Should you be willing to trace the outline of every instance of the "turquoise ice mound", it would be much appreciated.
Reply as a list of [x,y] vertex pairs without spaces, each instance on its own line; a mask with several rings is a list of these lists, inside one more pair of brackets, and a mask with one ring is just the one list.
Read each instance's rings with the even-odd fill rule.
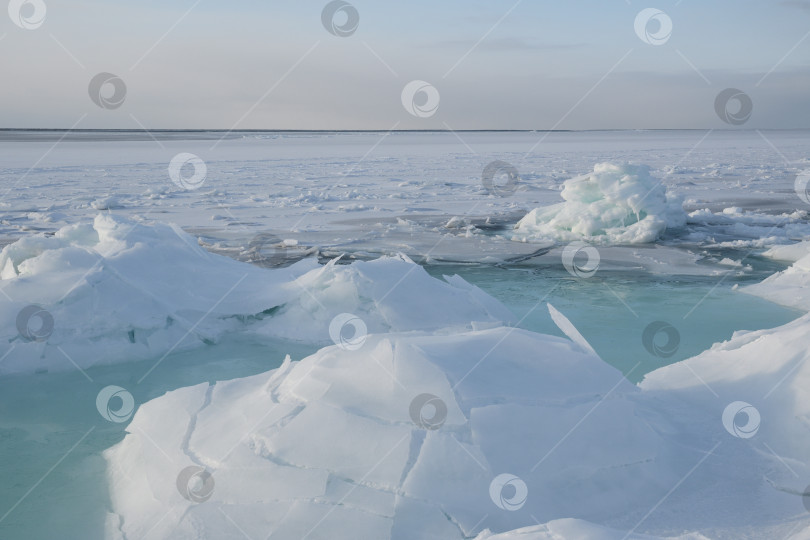
[[564,181],[561,196],[565,202],[532,210],[516,224],[513,239],[525,241],[549,240],[564,242],[577,240],[600,244],[641,244],[654,242],[668,229],[685,227],[687,216],[682,206],[681,198],[668,194],[662,181],[651,176],[649,167],[644,165],[600,163],[595,165],[592,172]]

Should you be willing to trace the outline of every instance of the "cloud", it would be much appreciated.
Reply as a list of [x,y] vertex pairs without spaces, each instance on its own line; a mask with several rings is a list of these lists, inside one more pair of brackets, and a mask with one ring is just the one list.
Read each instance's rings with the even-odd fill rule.
[[810,11],[810,1],[806,0],[782,0],[778,3],[783,6],[802,10],[806,11]]
[[[564,44],[542,43],[530,42],[523,39],[511,37],[506,38],[488,39],[479,44],[475,49],[493,52],[538,51],[543,50],[551,51],[576,49],[586,46],[583,44]],[[471,40],[445,40],[430,44],[428,47],[433,48],[439,48],[465,50],[474,47],[477,41]]]

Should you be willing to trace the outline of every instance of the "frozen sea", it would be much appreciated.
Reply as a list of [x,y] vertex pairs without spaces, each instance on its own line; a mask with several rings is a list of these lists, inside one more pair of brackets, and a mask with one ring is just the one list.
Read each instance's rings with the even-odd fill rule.
[[[810,538],[810,518],[801,495],[810,478],[805,432],[808,424],[803,357],[779,351],[798,340],[778,333],[804,321],[803,240],[810,240],[809,205],[796,188],[797,175],[810,165],[810,131],[715,131],[471,132],[94,132],[0,131],[0,283],[4,337],[0,342],[0,538],[491,538],[634,538],[643,536],[697,538]],[[546,228],[515,229],[531,211],[559,205],[569,181],[590,174],[599,163],[644,165],[686,222],[667,225],[653,241],[623,242],[599,231],[583,238],[599,255],[599,268],[562,263],[573,238]],[[428,394],[442,397],[448,422],[438,429],[406,430],[412,381],[425,381]],[[752,403],[757,391],[763,427],[756,439],[728,434],[720,415],[730,402]],[[183,461],[214,473],[213,497],[192,501],[174,486]],[[29,303],[53,313],[53,337],[21,341],[16,316]],[[202,184],[186,190],[170,180],[169,163],[182,152],[198,156],[206,168]],[[328,332],[339,313],[358,313],[370,335],[358,351]],[[135,402],[123,421],[110,421],[96,404],[99,391],[111,385],[126,389]],[[521,488],[497,502],[489,480],[502,472],[513,473],[528,490],[525,507],[508,508]],[[587,193],[569,211],[583,226],[603,195]],[[509,164],[518,175],[481,181],[489,163]],[[379,455],[369,450],[400,438],[409,437],[398,469],[396,444]],[[645,193],[629,186],[623,194],[629,205],[643,205]],[[236,450],[215,459],[217,439],[230,437]],[[746,288],[785,275],[791,279],[752,294]],[[766,343],[771,358],[742,349]],[[329,426],[363,446],[352,451]],[[724,361],[732,367],[718,373],[710,368]],[[256,483],[232,473],[248,469]],[[274,421],[273,407],[290,407]]]

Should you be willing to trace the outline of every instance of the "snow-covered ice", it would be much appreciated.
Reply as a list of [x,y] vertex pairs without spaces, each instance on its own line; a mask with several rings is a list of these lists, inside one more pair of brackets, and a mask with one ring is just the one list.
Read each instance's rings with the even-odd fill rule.
[[[7,488],[0,498],[0,537],[52,537],[60,532],[39,517],[46,504],[82,538],[317,538],[530,540],[678,538],[683,539],[810,538],[808,434],[810,231],[806,204],[793,192],[793,176],[806,165],[807,132],[767,132],[780,155],[755,132],[682,132],[549,133],[538,153],[526,154],[540,136],[532,133],[450,133],[239,134],[216,145],[216,135],[176,136],[89,144],[71,136],[28,171],[51,141],[5,142],[8,158],[1,173],[9,188],[0,201],[0,337],[0,455],[9,466]],[[181,151],[204,158],[209,175],[198,189],[185,191],[166,178],[167,163]],[[509,162],[521,173],[513,192],[486,188],[480,172],[495,159]],[[564,265],[563,252],[572,241],[589,243],[599,256],[593,273],[575,258]],[[668,330],[645,338],[648,328]]]
[[[803,310],[810,311],[810,252],[797,260],[788,268],[769,277],[760,283],[750,285],[741,289],[745,292],[762,297],[778,304]],[[776,251],[771,253],[778,253],[782,257],[791,257],[796,256],[797,250],[782,250]]]
[[[52,318],[59,321],[46,343],[17,335],[8,341],[15,351],[5,359],[2,368],[5,373],[28,373],[64,370],[157,357],[219,340],[223,335],[237,331],[322,345],[332,343],[328,331],[330,321],[341,312],[352,312],[365,319],[370,332],[421,330],[512,322],[514,317],[502,304],[455,275],[442,282],[431,278],[424,269],[405,257],[386,257],[345,267],[334,260],[322,267],[312,257],[282,269],[266,269],[207,252],[176,225],[142,223],[101,213],[92,222],[66,226],[50,237],[34,236],[24,238],[0,250],[0,279],[8,284],[2,289],[9,300],[0,305],[3,335],[14,336],[20,323],[17,314],[28,305],[46,305]],[[423,294],[436,304],[429,312],[422,309]]]
[[666,189],[661,180],[651,177],[647,166],[623,164],[601,163],[594,166],[593,172],[564,182],[561,196],[566,202],[551,206],[534,209],[516,224],[516,238],[549,238],[562,241],[586,240],[590,242],[616,244],[652,243],[668,229],[682,228],[686,222],[686,216],[680,199],[666,193]]
[[[740,538],[810,530],[810,516],[802,516],[802,495],[810,469],[802,455],[810,443],[804,418],[808,415],[806,327],[809,315],[781,328],[740,334],[697,357],[654,371],[636,388],[583,344],[506,327],[450,335],[420,334],[371,335],[358,351],[332,346],[299,362],[286,361],[278,370],[248,378],[175,390],[140,407],[123,442],[105,453],[113,501],[110,536],[139,537],[156,527],[158,537],[238,538],[240,529],[250,536],[392,538],[471,538],[486,530],[504,532],[571,517],[623,531],[686,531],[708,535],[733,533]],[[200,504],[185,500],[175,488],[174,477],[187,465],[209,470],[215,485],[211,498]],[[499,509],[491,494],[491,482],[505,472],[525,483],[528,494],[515,511]],[[746,415],[724,418],[724,409],[742,400],[759,410],[755,428],[735,437],[734,425],[747,426]],[[425,393],[443,406],[431,406],[414,417],[414,402]],[[544,538],[550,525],[521,533],[528,538]],[[689,478],[688,492],[669,497],[669,490]],[[563,315],[552,314],[566,333],[577,333]],[[625,537],[603,531],[604,538]]]

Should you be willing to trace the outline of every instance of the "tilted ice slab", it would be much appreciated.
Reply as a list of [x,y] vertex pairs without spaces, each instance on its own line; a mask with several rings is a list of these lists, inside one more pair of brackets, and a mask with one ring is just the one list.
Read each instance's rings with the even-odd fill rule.
[[[801,501],[810,469],[804,455],[810,446],[810,369],[807,332],[810,315],[777,329],[741,333],[694,358],[656,370],[637,388],[598,358],[567,319],[551,309],[553,319],[573,341],[506,327],[443,336],[413,333],[372,335],[357,351],[331,346],[306,359],[254,377],[178,389],[140,406],[123,441],[106,452],[112,504],[108,536],[172,538],[436,538],[527,539],[626,538],[626,531],[672,537],[693,530],[682,538],[805,538],[810,532],[810,517]],[[212,474],[210,498],[195,504],[180,494],[200,493],[200,487],[175,480],[189,465]],[[759,411],[756,427],[747,421],[755,416],[726,413],[730,405]],[[520,481],[492,492],[492,482],[504,473]],[[509,511],[522,481],[528,493],[522,507]],[[423,394],[434,396],[420,408],[412,404]],[[431,424],[438,409],[444,423]]]
[[[739,530],[737,537],[767,538],[788,538],[802,539],[810,537],[810,515],[801,494],[809,492],[810,466],[806,455],[810,444],[810,340],[808,336],[810,314],[776,329],[736,332],[729,341],[718,344],[697,356],[659,369],[648,374],[640,385],[643,394],[659,400],[661,417],[671,419],[676,431],[672,433],[686,445],[710,444],[710,434],[720,418],[734,409],[742,412],[724,419],[725,428],[739,436],[717,437],[715,456],[701,466],[700,483],[716,482],[715,488],[706,485],[706,493],[726,501],[707,505],[706,498],[696,497],[694,503],[703,503],[707,506],[691,517],[704,528]],[[689,508],[689,501],[684,501],[680,508],[676,505],[673,511]]]
[[[227,333],[242,331],[324,345],[331,342],[328,325],[340,312],[353,311],[366,319],[370,332],[422,330],[439,326],[469,328],[512,321],[512,316],[503,305],[456,275],[443,282],[433,278],[406,257],[391,257],[350,265],[329,264],[321,267],[314,259],[300,261],[291,267],[269,270],[207,252],[176,225],[144,224],[102,213],[92,223],[63,227],[53,237],[29,236],[5,247],[0,254],[0,288],[6,300],[0,303],[0,336],[9,344],[1,368],[6,373],[63,370],[160,356],[174,350],[187,349],[216,341]],[[28,305],[38,305],[53,317],[53,330],[46,340],[26,340],[41,329],[42,318],[19,316]],[[430,296],[433,306],[425,311],[413,294],[414,289]]]
[[763,256],[776,260],[794,262],[796,262],[810,253],[810,241],[805,240],[801,242],[775,246],[762,253]]
[[802,243],[790,246],[786,246],[782,249],[771,249],[768,255],[778,259],[783,259],[797,258],[796,262],[786,269],[770,276],[761,282],[741,288],[743,292],[764,298],[778,304],[803,310],[810,311],[810,253],[800,254],[801,250],[807,249],[806,241]]
[[[155,538],[239,538],[243,532],[253,538],[415,538],[451,540],[472,537],[484,530],[507,531],[566,515],[605,522],[631,505],[648,505],[651,493],[663,495],[666,483],[650,487],[665,477],[667,483],[678,480],[654,471],[664,442],[657,432],[640,419],[635,400],[640,392],[589,350],[586,345],[512,328],[501,327],[449,336],[388,334],[370,336],[360,350],[350,351],[333,345],[299,362],[286,361],[278,370],[248,378],[176,390],[140,406],[124,441],[106,452],[113,509],[110,536],[118,530],[129,538],[143,537],[148,531]],[[523,508],[515,512],[497,508],[490,495],[490,482],[501,473],[515,474],[528,484],[530,494]],[[174,480],[185,467],[197,465],[211,471],[215,485],[209,501],[195,505],[182,497]],[[439,430],[421,427],[436,414],[435,405],[426,404],[414,412],[414,399],[424,394],[435,396],[447,409]],[[591,417],[586,429],[573,429],[585,415]],[[561,323],[565,330],[576,336],[574,328]]]
[[548,207],[534,209],[519,221],[515,227],[514,239],[528,241],[547,239],[565,242],[579,240],[603,244],[649,243],[655,241],[669,228],[683,227],[687,220],[680,199],[667,194],[666,189],[661,181],[650,176],[648,166],[640,165],[601,163],[596,165],[592,173],[566,180],[561,195],[565,202]]
[[[791,262],[791,266],[766,278],[762,282],[742,287],[740,291],[761,297],[778,304],[810,312],[810,241],[805,240],[799,242],[773,246],[761,255],[775,260]],[[806,219],[806,212],[797,212],[791,215],[783,215],[780,219],[782,226],[787,219]],[[810,234],[807,224],[799,225],[794,226],[804,228],[793,232],[797,236],[805,238]]]

